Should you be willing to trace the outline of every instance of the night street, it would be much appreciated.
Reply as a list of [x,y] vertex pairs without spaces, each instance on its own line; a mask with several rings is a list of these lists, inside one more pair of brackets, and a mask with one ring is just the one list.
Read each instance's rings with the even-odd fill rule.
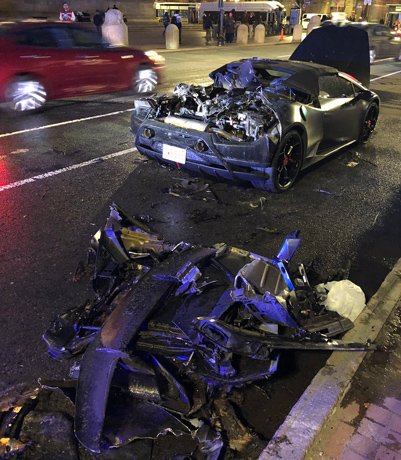
[[[86,260],[86,253],[91,237],[105,223],[111,202],[117,202],[131,214],[145,217],[150,228],[174,243],[185,241],[208,246],[220,241],[270,257],[276,254],[285,235],[299,229],[302,242],[294,261],[306,263],[313,260],[322,274],[329,276],[351,263],[350,279],[363,289],[368,299],[374,294],[388,272],[401,256],[401,160],[401,97],[401,62],[384,60],[371,66],[371,89],[379,94],[381,101],[380,115],[374,136],[367,144],[350,146],[303,172],[293,189],[281,194],[271,194],[247,186],[206,178],[196,178],[211,190],[188,197],[169,193],[169,189],[183,178],[195,178],[186,172],[161,165],[140,155],[134,147],[130,129],[133,97],[127,93],[52,101],[40,113],[20,116],[0,110],[0,270],[2,359],[0,366],[0,390],[20,382],[34,383],[40,378],[65,378],[71,362],[57,362],[48,357],[41,337],[53,318],[68,308],[82,304],[92,295],[87,276],[76,276],[78,263]],[[171,91],[177,82],[207,84],[209,72],[234,59],[251,56],[287,58],[296,46],[289,44],[277,46],[226,47],[161,53],[166,59],[166,69],[159,92]],[[267,427],[254,426],[266,441],[270,438],[300,394],[327,357],[327,353],[300,352],[287,355],[289,369],[273,379],[268,394],[276,410],[263,409],[269,422]],[[257,406],[253,395],[246,390],[249,399],[248,418]]]

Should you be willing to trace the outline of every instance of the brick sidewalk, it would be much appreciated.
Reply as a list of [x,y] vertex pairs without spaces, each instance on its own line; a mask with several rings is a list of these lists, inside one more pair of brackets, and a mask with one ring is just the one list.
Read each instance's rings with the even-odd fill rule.
[[339,405],[326,423],[324,428],[317,438],[312,448],[304,458],[308,460],[313,460],[317,458],[324,460],[401,460],[401,387],[400,383],[401,361],[401,336],[400,332],[401,302],[398,302],[397,306],[378,337],[377,343],[386,347],[388,351],[374,353],[366,358],[352,380],[350,387],[341,405]]
[[[401,460],[401,400],[393,397],[386,397],[380,406],[370,402],[365,402],[366,413],[356,428],[354,421],[358,418],[361,407],[355,402],[344,408],[340,408],[337,415],[336,424],[331,426],[330,438],[320,445],[321,449],[317,455],[323,460],[327,459],[352,460],[385,460]],[[313,458],[308,455],[306,458]]]

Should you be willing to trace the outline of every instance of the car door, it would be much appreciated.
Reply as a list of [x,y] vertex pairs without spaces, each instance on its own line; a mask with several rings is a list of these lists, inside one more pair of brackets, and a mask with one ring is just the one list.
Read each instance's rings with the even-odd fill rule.
[[74,57],[71,51],[62,49],[55,33],[54,27],[46,26],[41,24],[36,27],[28,27],[19,29],[13,33],[13,60],[15,68],[13,70],[15,74],[32,74],[40,78],[45,86],[50,98],[63,96],[69,93],[76,85],[77,78]]
[[355,96],[353,84],[348,80],[337,74],[319,76],[319,101],[321,109],[323,113],[323,138],[319,150],[321,153],[328,149],[338,148],[351,142],[358,138],[360,127],[360,123],[358,107],[359,101]]
[[85,93],[115,91],[121,89],[120,76],[123,64],[118,50],[111,47],[101,39],[96,32],[80,27],[73,26],[68,28],[68,32],[71,39],[72,46],[75,53],[82,79],[81,83]]

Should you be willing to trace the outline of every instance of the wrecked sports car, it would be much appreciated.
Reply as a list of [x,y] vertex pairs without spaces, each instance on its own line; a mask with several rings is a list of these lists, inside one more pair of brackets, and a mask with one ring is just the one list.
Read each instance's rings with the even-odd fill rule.
[[[367,142],[375,127],[379,112],[379,97],[365,86],[369,84],[369,50],[366,32],[351,27],[337,28],[333,26],[314,30],[295,51],[289,61],[252,58],[230,63],[209,74],[214,83],[207,87],[178,84],[171,97],[166,95],[136,100],[131,124],[132,132],[136,135],[135,144],[139,152],[155,159],[195,171],[229,179],[246,181],[258,188],[279,193],[290,188],[295,182],[300,170],[355,142]],[[341,51],[334,52],[340,45]]]
[[[93,452],[124,446],[141,439],[156,439],[162,435],[190,434],[202,456],[193,458],[218,459],[221,448],[246,451],[255,439],[255,435],[238,420],[238,431],[231,429],[236,417],[227,396],[234,389],[271,376],[277,369],[280,350],[374,350],[373,344],[346,343],[333,338],[353,327],[352,321],[324,307],[325,294],[318,291],[302,263],[292,268],[291,260],[301,241],[296,232],[287,236],[277,255],[270,259],[226,244],[217,244],[211,247],[194,246],[188,243],[169,243],[114,204],[106,224],[92,239],[88,260],[94,271],[92,279],[96,299],[57,317],[43,337],[51,356],[56,359],[82,358],[72,366],[69,394],[74,393],[76,437],[85,448]],[[236,435],[245,440],[239,448],[235,443]]]

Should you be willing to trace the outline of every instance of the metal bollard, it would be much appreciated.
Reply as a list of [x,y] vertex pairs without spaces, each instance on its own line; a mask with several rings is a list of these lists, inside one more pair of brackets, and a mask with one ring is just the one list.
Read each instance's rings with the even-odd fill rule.
[[243,24],[240,24],[237,29],[237,36],[236,43],[239,44],[248,44],[248,29],[247,25]]
[[170,24],[166,27],[165,36],[165,41],[166,49],[179,49],[179,31],[178,27],[174,24]]
[[302,35],[303,31],[302,26],[301,24],[296,24],[295,26],[294,24],[293,33],[292,42],[301,42],[302,40]]
[[265,39],[265,28],[263,24],[258,24],[255,29],[254,40],[255,43],[264,43]]

